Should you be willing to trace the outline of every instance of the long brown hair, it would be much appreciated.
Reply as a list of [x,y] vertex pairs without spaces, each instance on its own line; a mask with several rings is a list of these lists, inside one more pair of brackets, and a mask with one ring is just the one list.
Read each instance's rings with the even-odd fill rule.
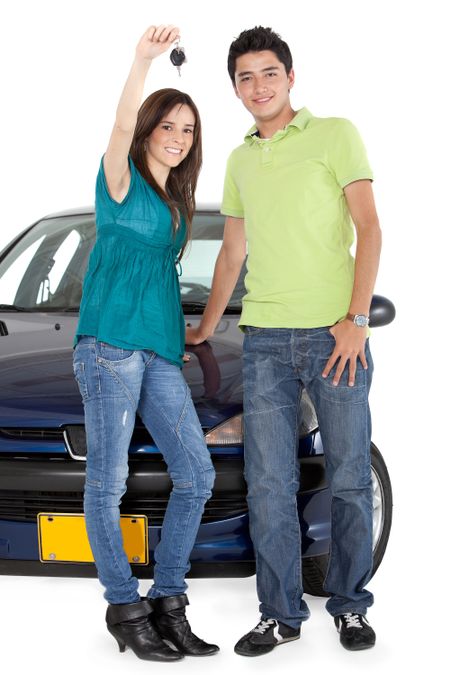
[[[154,91],[142,104],[138,112],[137,122],[130,150],[130,155],[136,167],[147,182],[167,204],[171,211],[173,232],[174,236],[177,228],[180,223],[180,213],[184,216],[186,223],[186,237],[178,258],[180,260],[191,237],[192,227],[192,220],[195,209],[195,191],[202,161],[201,121],[197,108],[189,95],[176,89],[167,88]],[[170,169],[165,191],[157,184],[147,165],[145,144],[148,137],[166,115],[175,105],[187,105],[193,112],[195,119],[192,147],[184,160],[176,167]]]

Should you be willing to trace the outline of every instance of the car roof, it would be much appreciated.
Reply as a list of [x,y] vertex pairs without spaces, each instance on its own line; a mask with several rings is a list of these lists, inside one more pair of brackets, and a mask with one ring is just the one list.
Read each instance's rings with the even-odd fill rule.
[[[50,219],[54,218],[67,216],[86,215],[94,215],[94,208],[91,204],[91,206],[80,207],[76,207],[53,213],[44,216],[41,220]],[[197,205],[196,209],[196,213],[219,213],[220,209],[220,205],[217,203],[202,203]]]

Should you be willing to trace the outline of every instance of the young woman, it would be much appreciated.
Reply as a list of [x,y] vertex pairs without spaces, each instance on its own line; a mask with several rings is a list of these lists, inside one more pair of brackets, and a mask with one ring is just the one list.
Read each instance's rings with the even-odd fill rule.
[[[151,26],[139,40],[133,64],[120,99],[114,128],[98,174],[96,189],[96,218],[97,236],[85,278],[74,352],[74,371],[84,403],[88,451],[84,503],[87,530],[100,581],[106,588],[104,595],[109,604],[106,615],[107,627],[119,644],[120,652],[129,646],[139,658],[163,661],[179,660],[184,654],[202,655],[215,653],[220,648],[202,641],[193,634],[185,615],[187,601],[185,576],[204,507],[211,494],[215,473],[188,387],[181,373],[184,351],[184,324],[176,266],[188,240],[194,208],[194,194],[201,163],[201,131],[198,111],[188,95],[172,88],[153,92],[139,108],[147,72],[153,59],[166,51],[178,37],[177,26]],[[165,459],[173,485],[155,555],[154,583],[146,598],[141,598],[123,547],[120,525],[119,503],[126,490],[129,445],[137,411]],[[177,651],[168,646],[162,639],[169,640]]]

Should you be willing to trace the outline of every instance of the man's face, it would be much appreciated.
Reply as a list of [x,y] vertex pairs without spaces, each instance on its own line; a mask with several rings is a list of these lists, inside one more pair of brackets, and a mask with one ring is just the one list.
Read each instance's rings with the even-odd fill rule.
[[242,101],[244,105],[254,117],[255,121],[267,122],[273,119],[290,107],[289,91],[294,83],[294,74],[293,69],[287,74],[283,63],[279,61],[275,53],[269,50],[254,52],[249,52],[236,59],[235,82],[234,86],[236,94]]

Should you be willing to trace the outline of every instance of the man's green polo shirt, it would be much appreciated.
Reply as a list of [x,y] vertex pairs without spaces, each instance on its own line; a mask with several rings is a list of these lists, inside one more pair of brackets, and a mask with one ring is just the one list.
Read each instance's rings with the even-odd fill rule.
[[244,219],[248,248],[246,287],[240,324],[267,327],[311,328],[331,325],[347,314],[352,293],[354,274],[354,260],[350,252],[354,237],[354,230],[342,188],[354,181],[373,177],[360,136],[350,121],[340,118],[316,118],[306,108],[302,108],[285,128],[266,140],[258,138],[256,126],[247,133],[244,144],[233,150],[228,160],[221,213]]

